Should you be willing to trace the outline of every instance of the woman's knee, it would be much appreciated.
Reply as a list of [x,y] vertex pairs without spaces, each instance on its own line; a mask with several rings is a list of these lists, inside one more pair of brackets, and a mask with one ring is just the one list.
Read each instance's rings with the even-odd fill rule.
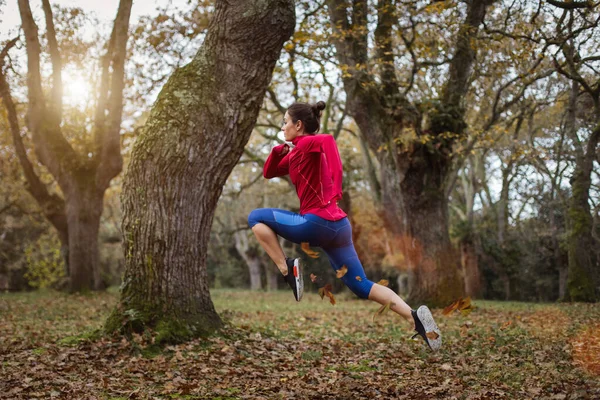
[[266,209],[256,209],[252,211],[251,211],[249,215],[248,216],[248,223],[249,227],[253,229],[255,225],[264,221],[264,210]]
[[350,277],[343,281],[349,289],[360,298],[364,299],[368,299],[371,289],[375,282],[373,282],[364,277],[359,280],[355,279],[360,276],[355,277]]

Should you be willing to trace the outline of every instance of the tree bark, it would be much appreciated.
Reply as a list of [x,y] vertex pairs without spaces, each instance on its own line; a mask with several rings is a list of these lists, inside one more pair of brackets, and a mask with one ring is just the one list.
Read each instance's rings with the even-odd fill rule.
[[592,235],[593,218],[590,211],[589,198],[589,192],[591,184],[591,173],[595,156],[595,150],[600,137],[600,124],[598,124],[592,133],[587,146],[587,150],[583,157],[578,157],[574,173],[571,180],[572,194],[569,206],[568,217],[569,224],[568,243],[568,276],[567,280],[568,298],[572,301],[595,302],[600,299],[600,295],[596,286],[598,281],[598,261],[594,249],[598,246]]
[[149,328],[158,330],[157,342],[172,342],[211,332],[220,327],[221,321],[210,298],[206,265],[206,252],[216,204],[227,178],[243,151],[254,125],[276,62],[283,45],[293,32],[295,20],[293,0],[242,0],[233,2],[222,0],[217,1],[204,43],[190,64],[175,71],[161,92],[135,145],[123,186],[123,228],[126,264],[120,302],[105,325],[108,331],[141,331]]
[[481,276],[478,263],[478,256],[475,244],[468,240],[464,240],[460,242],[461,258],[461,263],[463,267],[465,286],[465,294],[473,298],[479,298],[481,295]]

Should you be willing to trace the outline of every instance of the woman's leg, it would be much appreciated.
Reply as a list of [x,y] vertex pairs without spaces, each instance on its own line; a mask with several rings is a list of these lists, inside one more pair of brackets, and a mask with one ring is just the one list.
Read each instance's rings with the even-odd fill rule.
[[374,283],[367,278],[352,242],[342,247],[323,249],[329,257],[331,265],[336,271],[345,265],[348,270],[342,280],[357,296],[371,300],[383,305],[391,303],[390,309],[405,319],[412,324],[413,320],[411,309],[403,299],[392,290],[385,286]]
[[391,303],[390,309],[395,312],[409,322],[414,325],[413,318],[411,312],[412,309],[407,304],[399,295],[389,288],[375,283],[372,287],[368,298],[383,305],[386,304]]
[[268,208],[254,209],[248,217],[248,223],[260,244],[270,257],[284,276],[288,275],[288,268],[286,262],[285,255],[281,247],[278,239],[278,235],[294,243],[312,242],[311,231],[311,225],[303,216],[286,210]]
[[252,227],[252,230],[259,243],[273,261],[284,276],[288,274],[288,269],[285,258],[285,255],[281,247],[276,233],[267,225],[263,223],[258,223]]

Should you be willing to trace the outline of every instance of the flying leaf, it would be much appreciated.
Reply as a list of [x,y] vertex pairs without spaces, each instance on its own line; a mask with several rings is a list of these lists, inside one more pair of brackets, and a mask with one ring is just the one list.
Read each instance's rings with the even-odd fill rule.
[[326,295],[329,299],[331,304],[335,306],[336,302],[334,296],[332,292],[332,285],[328,283],[324,287],[320,288],[318,292],[322,300]]
[[448,306],[443,310],[443,315],[447,316],[448,315],[458,308],[458,307],[461,300],[462,299],[457,300]]
[[439,334],[433,331],[429,332],[427,332],[426,335],[428,339],[435,340],[439,338]]
[[309,257],[314,258],[319,258],[320,254],[319,253],[312,250],[308,242],[305,242],[301,243],[301,248]]
[[470,314],[472,310],[476,309],[477,307],[473,305],[468,305],[470,306],[460,309],[461,314],[465,316]]
[[388,280],[382,279],[376,283],[383,286],[386,286],[387,287],[389,283]]
[[362,278],[360,276],[356,276],[356,278],[355,279],[360,282],[361,280],[362,282]]
[[348,270],[347,266],[343,265],[341,268],[336,271],[336,276],[337,278],[341,278],[347,274]]
[[317,279],[317,276],[311,273],[310,276],[310,280],[314,283],[316,283]]
[[461,314],[466,315],[471,314],[469,313],[477,307],[472,305],[470,296],[465,298],[460,298],[448,306],[443,310],[443,315],[450,315],[453,311],[457,310],[461,312]]
[[384,315],[388,310],[396,304],[391,301],[381,306],[376,312],[373,316],[373,322],[377,316],[379,316]]

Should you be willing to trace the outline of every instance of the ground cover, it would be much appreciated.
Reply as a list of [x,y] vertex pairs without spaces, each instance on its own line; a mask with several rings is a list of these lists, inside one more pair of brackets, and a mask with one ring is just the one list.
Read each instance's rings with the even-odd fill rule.
[[467,316],[456,312],[444,317],[441,310],[433,310],[444,337],[444,348],[438,353],[428,352],[421,341],[412,341],[409,325],[392,313],[375,316],[378,306],[344,293],[336,295],[336,306],[309,292],[300,304],[287,292],[255,292],[235,290],[215,290],[211,292],[216,307],[227,326],[217,335],[159,349],[151,347],[152,337],[135,336],[130,339],[100,337],[98,331],[119,296],[114,290],[87,295],[70,295],[49,291],[0,295],[0,398],[131,399],[332,399],[600,399],[600,305],[580,304],[539,304],[481,301],[472,302],[477,308]]

